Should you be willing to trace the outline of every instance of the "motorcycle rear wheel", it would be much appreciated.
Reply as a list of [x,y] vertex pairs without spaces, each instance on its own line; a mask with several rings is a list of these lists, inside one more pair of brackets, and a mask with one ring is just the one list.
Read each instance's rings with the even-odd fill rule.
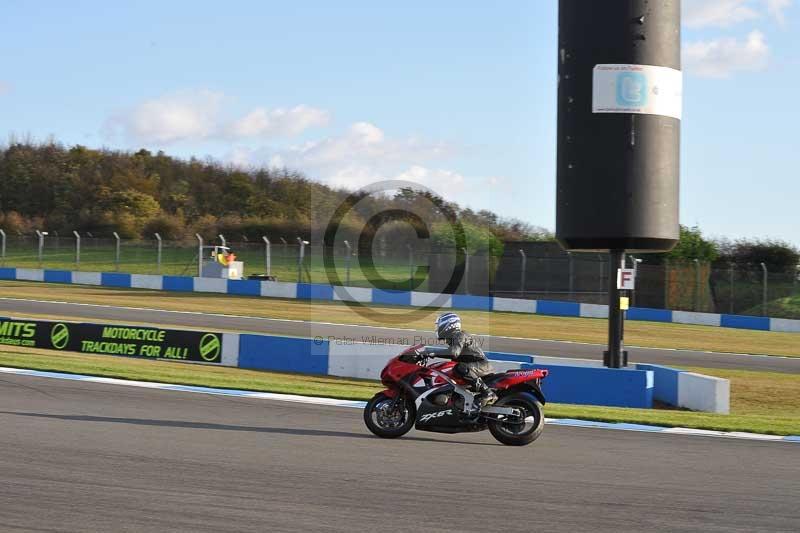
[[526,393],[518,393],[503,397],[493,405],[518,408],[523,411],[523,421],[518,422],[514,421],[494,420],[488,421],[488,427],[493,436],[500,442],[506,445],[521,446],[529,444],[538,438],[544,429],[544,416],[542,404],[531,395]]
[[377,393],[366,405],[364,411],[364,421],[368,429],[374,434],[382,438],[397,438],[408,432],[413,426],[415,422],[415,410],[413,405],[400,399],[400,405],[392,409],[391,407],[395,399],[389,397],[382,393]]

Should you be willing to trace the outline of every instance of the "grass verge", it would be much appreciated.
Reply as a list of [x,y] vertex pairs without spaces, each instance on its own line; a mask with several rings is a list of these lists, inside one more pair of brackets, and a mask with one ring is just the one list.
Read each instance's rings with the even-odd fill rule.
[[[63,353],[57,355],[39,350],[21,350],[17,348],[0,347],[0,366],[93,375],[126,379],[317,396],[362,400],[368,399],[383,387],[375,381],[248,370],[170,362]],[[548,417],[581,419],[613,422],[624,422],[728,431],[740,431],[781,435],[800,435],[800,375],[748,371],[693,368],[689,370],[731,379],[732,415],[722,415],[675,410],[656,409],[652,410],[552,404],[545,407]]]
[[[209,313],[245,314],[249,316],[417,329],[429,331],[439,310],[388,306],[351,306],[344,303],[233,296],[216,294],[188,293],[71,285],[47,284],[32,282],[0,281],[0,296],[17,298],[59,301]],[[800,356],[800,335],[793,333],[745,330],[692,325],[629,321],[626,323],[625,340],[627,345],[636,346],[722,352],[794,356]],[[574,318],[497,312],[459,311],[466,326],[471,332],[491,335],[604,344],[607,339],[607,321],[602,319]]]

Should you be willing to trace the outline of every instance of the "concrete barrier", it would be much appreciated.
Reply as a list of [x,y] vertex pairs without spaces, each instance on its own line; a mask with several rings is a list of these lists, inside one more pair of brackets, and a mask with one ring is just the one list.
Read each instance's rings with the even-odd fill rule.
[[[215,364],[240,368],[370,379],[378,379],[388,360],[405,350],[407,345],[372,343],[345,342],[317,337],[313,339],[239,333],[227,333],[164,329],[157,339],[141,336],[135,341],[95,343],[114,345],[102,349],[99,353],[169,359],[202,364]],[[729,410],[729,383],[725,380],[676,370],[656,365],[637,365],[637,369],[610,369],[599,366],[599,361],[576,360],[511,353],[486,351],[496,373],[516,368],[542,368],[550,371],[543,388],[549,402],[646,408],[652,407],[653,398],[691,409],[725,413]],[[34,332],[23,339],[35,342],[29,346],[42,349],[83,351],[82,339],[106,339],[107,324],[45,321],[4,318],[4,322],[28,321],[27,328],[35,327]],[[111,330],[123,328],[139,330],[142,326],[113,326]],[[10,341],[15,341],[20,334],[8,333]],[[67,333],[53,336],[58,327]],[[60,344],[64,338],[72,345]],[[146,328],[158,331],[156,326]]]
[[770,330],[773,331],[789,332],[800,333],[800,320],[795,320],[775,318],[770,318]]
[[134,288],[157,290],[163,290],[163,277],[158,275],[151,275],[131,274],[131,287]]
[[687,372],[679,372],[678,377],[678,406],[698,411],[726,414],[730,413],[730,384],[729,380]]
[[334,343],[329,344],[328,367],[328,375],[366,379],[380,379],[380,373],[390,359],[403,351],[407,347],[398,345],[384,345],[352,344],[342,345]]
[[221,364],[224,366],[235,367],[239,367],[240,339],[240,334],[236,333],[223,333],[222,338],[222,345]]
[[239,367],[243,368],[312,374],[328,374],[328,361],[329,345],[328,341],[322,341],[318,343],[309,339],[271,336],[247,334],[239,334]]
[[730,380],[688,372],[660,365],[642,364],[636,364],[637,369],[654,371],[654,398],[666,404],[698,411],[726,414],[730,413]]
[[661,365],[643,364],[636,364],[636,369],[653,371],[654,375],[654,399],[669,405],[675,406],[679,406],[679,397],[678,393],[679,387],[679,380],[678,378],[682,371]]
[[546,365],[534,361],[533,364],[523,363],[522,368],[539,368],[548,370],[549,374],[542,384],[542,389],[548,401],[560,403],[639,408],[651,408],[653,404],[654,382],[652,371],[629,369],[615,369],[580,366]]

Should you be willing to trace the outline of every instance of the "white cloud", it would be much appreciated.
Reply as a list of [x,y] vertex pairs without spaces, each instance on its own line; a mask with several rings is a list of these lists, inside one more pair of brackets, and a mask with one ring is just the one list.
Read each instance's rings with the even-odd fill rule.
[[686,26],[692,28],[698,28],[712,26],[727,27],[745,21],[759,18],[761,14],[751,6],[752,2],[748,0],[683,0],[682,6],[683,10],[683,21]]
[[479,185],[483,187],[498,182],[499,178],[468,178],[456,171],[442,167],[442,161],[457,154],[457,148],[444,142],[428,142],[417,137],[393,138],[376,125],[366,122],[357,122],[350,126],[341,134],[278,150],[267,147],[255,150],[240,148],[232,150],[226,160],[243,167],[263,165],[296,169],[304,172],[309,176],[335,187],[355,189],[386,180],[400,180],[423,185],[446,196],[459,195]]
[[455,171],[438,168],[434,169],[418,165],[411,165],[395,173],[384,173],[373,167],[355,164],[347,166],[337,170],[328,177],[323,178],[324,182],[334,187],[342,187],[352,190],[362,188],[375,183],[392,180],[422,185],[431,190],[448,198],[463,192],[469,185],[465,176]]
[[767,14],[780,24],[785,25],[784,11],[792,4],[792,0],[683,0],[682,6],[683,10],[683,22],[688,28],[719,27],[728,27],[745,21],[763,18],[765,9]]
[[756,71],[765,67],[769,57],[769,48],[762,33],[755,29],[747,35],[746,39],[723,38],[696,42],[686,44],[683,49],[683,65],[687,71],[702,77],[717,78],[725,78],[738,71]]
[[145,101],[108,119],[103,129],[107,137],[119,135],[138,143],[155,143],[166,144],[190,140],[244,138],[253,138],[271,136],[295,136],[310,128],[326,125],[330,116],[326,111],[305,105],[299,105],[292,108],[270,109],[259,107],[234,120],[227,119],[221,105],[226,101],[224,94],[208,90],[188,90],[171,93]]
[[215,132],[219,107],[223,97],[221,93],[204,90],[198,91],[181,91],[144,101],[128,111],[112,117],[106,124],[106,132],[112,134],[120,133],[125,137],[133,141],[140,142],[170,143],[183,140],[207,138]]
[[433,189],[439,189],[450,190],[454,187],[463,187],[465,184],[465,179],[463,175],[453,171],[442,169],[431,169],[417,165],[414,165],[394,178],[400,180],[419,183]]
[[11,84],[2,80],[0,80],[0,96],[7,94],[11,92],[12,88]]
[[271,110],[261,107],[255,109],[229,125],[227,131],[230,136],[236,138],[282,136],[295,136],[312,127],[319,127],[327,125],[330,119],[330,114],[324,110],[304,105],[299,105],[289,109],[279,108]]
[[268,160],[277,161],[282,165],[298,168],[327,169],[345,167],[352,164],[385,166],[398,163],[417,162],[446,157],[454,152],[454,148],[444,143],[432,143],[413,137],[398,139],[387,137],[381,129],[369,122],[359,122],[351,125],[343,134],[287,148],[271,155]]
[[770,16],[776,20],[781,26],[785,26],[786,22],[784,12],[792,3],[792,0],[763,0],[766,5],[767,10]]

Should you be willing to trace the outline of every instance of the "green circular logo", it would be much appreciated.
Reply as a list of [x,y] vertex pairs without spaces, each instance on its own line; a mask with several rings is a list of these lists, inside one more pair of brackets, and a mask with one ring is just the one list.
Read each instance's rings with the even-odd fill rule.
[[51,342],[54,348],[61,350],[65,348],[68,343],[69,339],[69,330],[67,326],[62,323],[58,323],[52,328],[51,333]]
[[208,362],[214,362],[218,360],[221,350],[221,343],[218,335],[210,333],[203,336],[201,339],[199,347],[201,358]]

